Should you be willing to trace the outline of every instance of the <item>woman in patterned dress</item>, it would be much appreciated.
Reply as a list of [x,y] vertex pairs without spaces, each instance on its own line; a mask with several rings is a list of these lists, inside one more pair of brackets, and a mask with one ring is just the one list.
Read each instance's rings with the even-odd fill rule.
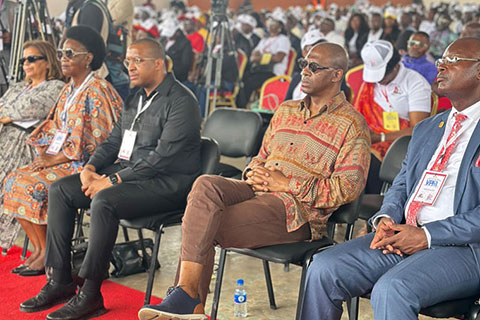
[[[63,76],[60,63],[57,58],[54,46],[45,41],[36,40],[23,43],[23,69],[25,73],[25,81],[12,84],[8,90],[0,99],[0,148],[3,152],[0,152],[0,204],[3,198],[3,182],[6,175],[15,169],[31,162],[34,158],[34,148],[25,143],[30,131],[18,125],[22,123],[25,127],[26,122],[44,120],[55,103],[58,96],[64,85]],[[0,214],[0,247],[7,249],[11,247],[18,233],[20,226],[15,218],[4,214]]]
[[38,155],[30,164],[18,169],[7,176],[4,185],[4,212],[17,218],[33,244],[35,258],[30,260],[27,266],[23,265],[14,270],[23,276],[32,276],[44,274],[44,260],[46,245],[47,211],[48,203],[47,198],[49,185],[58,179],[79,172],[100,143],[107,138],[119,116],[123,102],[111,84],[92,73],[101,67],[105,57],[105,47],[101,36],[88,26],[76,26],[68,29],[63,47],[59,52],[63,74],[72,79],[64,87],[55,106],[47,118],[30,136],[26,143],[35,147]]

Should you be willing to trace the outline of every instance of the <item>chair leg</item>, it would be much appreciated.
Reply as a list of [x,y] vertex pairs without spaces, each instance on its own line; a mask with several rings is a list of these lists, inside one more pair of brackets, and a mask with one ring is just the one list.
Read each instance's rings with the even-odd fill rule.
[[[158,254],[159,250],[161,237],[163,228],[162,224],[159,229],[157,231],[155,235],[155,241],[153,250],[152,255],[151,262],[149,266],[148,273],[148,278],[146,291],[144,304],[146,305],[150,303],[151,296],[152,292],[155,273],[155,262],[157,259]],[[143,237],[141,240],[143,245]],[[146,257],[146,255],[143,256]]]
[[25,235],[24,244],[22,253],[21,258],[21,260],[25,260],[26,258],[26,256],[28,248],[29,243],[29,239],[27,235]]
[[128,230],[126,227],[122,226],[124,237],[125,241],[127,242],[129,241]]
[[261,261],[263,261],[263,265],[266,283],[269,300],[270,304],[270,308],[275,311],[277,308],[274,295],[272,279],[271,278],[271,274],[268,261],[264,260]]
[[145,257],[147,257],[147,253],[146,250],[143,236],[142,229],[138,229],[137,232],[140,243],[141,250],[142,252],[142,256],[146,258],[142,261],[145,263],[143,263],[145,268],[150,268],[150,263],[151,265],[153,259],[153,255],[152,253],[152,258],[149,262],[148,259]]
[[299,320],[301,316],[303,307],[304,296],[305,292],[304,291],[305,287],[306,277],[308,266],[308,261],[307,261],[302,264],[302,269],[300,285],[298,298],[296,316],[296,320]]
[[74,245],[78,244],[82,241],[80,241],[81,237],[83,237],[83,221],[85,210],[86,209],[81,209],[78,214],[77,219],[77,224],[74,239]]
[[359,305],[359,297],[354,297],[348,300],[347,301],[347,305],[349,317],[349,320],[356,320],[358,319]]
[[227,249],[221,248],[221,250],[219,260],[219,264],[215,286],[213,299],[212,304],[212,308],[211,312],[210,319],[216,320],[218,309],[222,284],[224,271],[226,260]]

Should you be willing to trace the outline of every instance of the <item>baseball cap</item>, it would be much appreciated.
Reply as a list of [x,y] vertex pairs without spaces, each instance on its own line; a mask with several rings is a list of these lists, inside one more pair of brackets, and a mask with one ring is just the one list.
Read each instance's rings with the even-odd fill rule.
[[364,46],[361,52],[361,56],[364,63],[363,74],[363,80],[366,82],[376,83],[383,79],[385,75],[387,65],[393,55],[393,47],[391,43],[387,41],[383,40],[377,40],[375,41],[367,42]]
[[302,51],[307,45],[311,45],[323,39],[324,40],[326,40],[325,36],[317,29],[311,29],[303,36],[301,41],[301,45]]

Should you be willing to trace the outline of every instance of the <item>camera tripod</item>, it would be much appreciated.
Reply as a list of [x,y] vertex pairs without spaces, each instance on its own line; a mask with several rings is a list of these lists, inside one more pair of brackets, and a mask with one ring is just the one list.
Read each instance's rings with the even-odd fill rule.
[[[216,107],[218,90],[221,86],[223,60],[225,55],[235,55],[235,61],[238,61],[237,51],[234,45],[232,36],[226,11],[228,0],[224,0],[219,6],[218,2],[223,0],[214,0],[212,3],[212,15],[209,22],[209,33],[208,42],[207,61],[205,71],[205,76],[206,80],[205,85],[207,90],[206,95],[205,111],[204,118],[208,116],[210,109],[214,110]],[[214,51],[218,39],[221,46],[220,50]],[[213,63],[215,63],[215,73],[213,83],[212,82],[212,77]],[[210,103],[210,94],[213,89],[213,97],[211,105]],[[234,68],[238,68],[237,62],[235,63]],[[237,76],[237,83],[239,80]]]
[[29,40],[38,39],[49,41],[56,47],[56,41],[51,20],[46,3],[46,0],[21,0],[15,10],[15,14],[12,35],[11,52],[8,79],[8,83],[14,83],[20,81],[23,75],[23,71],[19,62],[23,54],[23,46],[24,42]]

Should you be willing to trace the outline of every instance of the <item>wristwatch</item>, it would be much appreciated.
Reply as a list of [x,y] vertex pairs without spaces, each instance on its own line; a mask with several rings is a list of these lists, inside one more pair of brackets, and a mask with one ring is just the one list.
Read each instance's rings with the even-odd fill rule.
[[110,181],[112,184],[113,185],[119,184],[118,183],[119,181],[115,173],[108,176],[108,177]]

